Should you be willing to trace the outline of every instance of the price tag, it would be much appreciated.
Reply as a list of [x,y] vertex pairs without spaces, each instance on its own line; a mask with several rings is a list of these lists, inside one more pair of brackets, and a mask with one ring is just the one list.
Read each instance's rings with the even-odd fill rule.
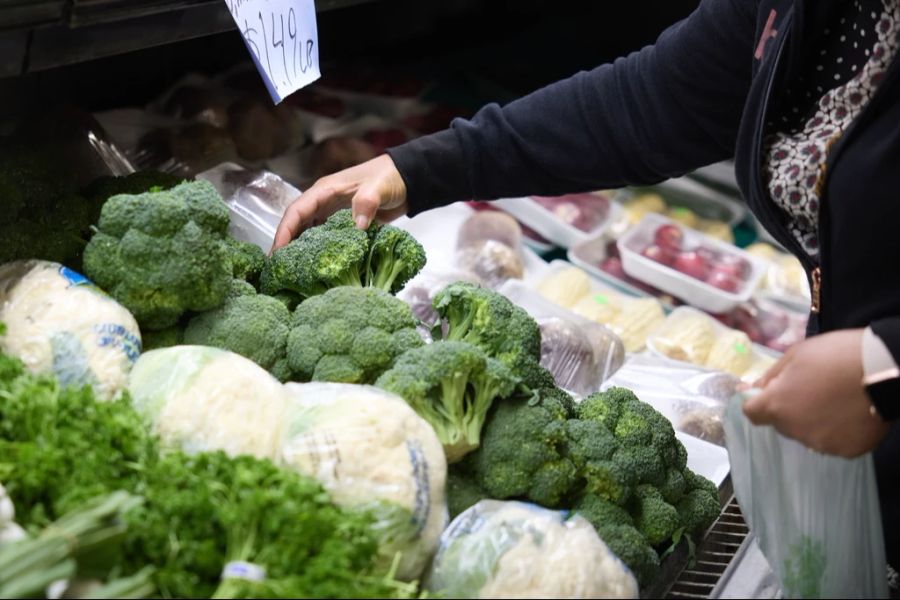
[[277,104],[292,93],[320,78],[318,40],[315,5],[314,0],[226,0],[228,7],[273,100]]

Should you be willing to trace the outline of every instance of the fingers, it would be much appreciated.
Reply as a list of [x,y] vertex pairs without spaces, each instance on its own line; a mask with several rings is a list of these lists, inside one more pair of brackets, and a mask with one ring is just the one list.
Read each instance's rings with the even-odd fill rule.
[[789,354],[785,354],[765,373],[758,379],[754,382],[752,387],[759,388],[766,388],[772,380],[779,376],[789,362],[790,356]]
[[774,425],[776,417],[775,403],[772,398],[778,391],[773,385],[749,397],[744,403],[742,408],[744,413],[751,422],[756,425]]
[[352,199],[352,212],[354,221],[359,229],[366,229],[375,220],[376,214],[381,204],[381,195],[376,187],[369,185],[365,185],[359,189]]
[[287,208],[277,229],[273,243],[272,251],[286,245],[307,227],[311,226],[320,208],[333,200],[337,195],[336,190],[327,183],[317,182],[304,193]]

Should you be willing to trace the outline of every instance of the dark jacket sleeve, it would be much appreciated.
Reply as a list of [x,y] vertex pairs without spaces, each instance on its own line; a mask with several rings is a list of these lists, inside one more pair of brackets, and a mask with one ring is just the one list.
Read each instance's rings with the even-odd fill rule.
[[503,107],[491,103],[469,120],[455,119],[449,129],[388,150],[406,183],[410,215],[459,200],[500,198],[534,194],[551,195],[657,182],[732,156],[751,75],[757,3],[744,0],[704,0],[689,17],[667,29],[654,45],[587,72],[582,72],[530,94]]

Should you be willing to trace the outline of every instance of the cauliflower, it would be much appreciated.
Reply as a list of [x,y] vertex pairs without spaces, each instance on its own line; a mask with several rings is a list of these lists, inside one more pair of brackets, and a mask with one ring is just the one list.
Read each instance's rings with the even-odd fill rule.
[[376,516],[381,558],[387,568],[397,552],[401,553],[397,576],[400,580],[418,578],[433,554],[447,521],[447,511],[445,502],[446,462],[441,444],[432,428],[400,398],[373,387],[345,384],[316,383],[302,384],[291,383],[285,386],[288,390],[288,412],[284,444],[279,458],[283,465],[318,479],[331,494],[336,504],[370,511]]
[[638,598],[638,585],[633,575],[609,549],[588,521],[579,516],[566,519],[565,513],[549,510],[527,503],[483,500],[457,517],[444,533],[427,582],[429,591],[453,598]]
[[0,337],[0,350],[18,358],[34,373],[54,373],[64,385],[93,385],[98,399],[111,399],[126,386],[129,371],[141,352],[140,332],[134,317],[123,307],[96,287],[83,276],[57,263],[30,260],[13,262],[0,266],[0,321],[7,324],[7,335]]
[[138,361],[131,374],[129,386],[135,408],[152,422],[154,430],[164,442],[190,452],[221,450],[232,456],[246,454],[259,458],[276,459],[281,440],[286,404],[286,394],[283,386],[270,374],[250,360],[236,354],[215,348],[198,346],[177,346],[145,353]]

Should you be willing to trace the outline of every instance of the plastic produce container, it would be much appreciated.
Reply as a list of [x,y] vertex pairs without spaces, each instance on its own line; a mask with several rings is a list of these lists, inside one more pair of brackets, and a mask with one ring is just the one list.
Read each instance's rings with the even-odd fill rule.
[[[766,266],[760,259],[724,242],[706,236],[688,228],[679,226],[667,218],[654,214],[649,214],[617,242],[624,270],[630,276],[671,294],[692,305],[715,314],[728,312],[751,298],[766,270]],[[732,256],[745,260],[750,266],[750,272],[735,292],[725,291],[655,260],[643,256],[640,252],[653,243],[656,230],[663,225],[674,225],[680,228],[683,234],[683,249],[688,250],[700,247],[723,256]]]
[[727,372],[748,382],[754,381],[776,362],[780,353],[752,342],[745,333],[727,327],[709,315],[690,307],[679,307],[672,312],[661,325],[648,336],[647,347],[651,355],[683,365],[688,365],[712,372],[718,371]]
[[602,234],[612,224],[618,221],[621,215],[621,207],[604,194],[575,194],[555,198],[535,197],[498,199],[494,203],[551,242],[564,248],[568,248],[580,242]]
[[742,203],[725,194],[719,192],[688,177],[683,177],[663,182],[654,186],[623,188],[613,198],[617,204],[624,204],[636,196],[647,193],[653,193],[660,194],[669,208],[684,208],[693,212],[699,217],[704,219],[724,222],[732,227],[743,221],[748,213],[747,207]]

